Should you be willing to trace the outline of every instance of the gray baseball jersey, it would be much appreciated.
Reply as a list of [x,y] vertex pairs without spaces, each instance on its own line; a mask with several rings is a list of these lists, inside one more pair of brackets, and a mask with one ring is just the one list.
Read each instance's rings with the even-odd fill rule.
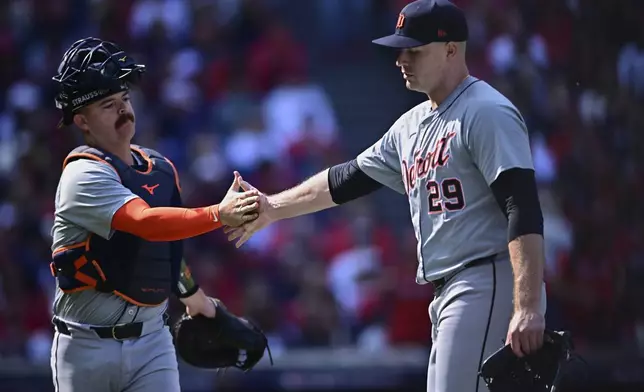
[[429,101],[417,105],[398,119],[383,137],[357,157],[359,167],[370,177],[408,197],[412,221],[418,243],[417,251],[419,263],[416,282],[423,284],[450,274],[472,260],[507,250],[507,220],[498,205],[489,187],[501,172],[513,168],[533,168],[527,128],[519,112],[511,102],[486,82],[469,76],[433,111]]
[[[52,230],[53,242],[51,251],[85,241],[91,232],[108,240],[113,234],[111,227],[112,217],[121,206],[138,196],[122,185],[117,174],[109,165],[89,159],[79,159],[68,164],[64,169],[58,185],[55,201],[55,218]],[[139,307],[127,302],[116,295],[89,290],[67,293],[57,288],[54,303],[54,314],[64,320],[85,324],[100,325],[110,325],[135,321],[146,321],[162,315],[167,307],[167,301],[161,305],[153,307]]]

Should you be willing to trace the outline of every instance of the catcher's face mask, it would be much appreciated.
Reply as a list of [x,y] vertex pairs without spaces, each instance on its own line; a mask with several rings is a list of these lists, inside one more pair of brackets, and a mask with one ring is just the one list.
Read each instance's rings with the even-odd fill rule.
[[95,38],[89,37],[76,42],[66,51],[55,76],[51,79],[58,83],[59,91],[55,99],[56,107],[63,112],[63,117],[59,123],[59,127],[70,125],[76,112],[81,108],[117,93],[128,91],[131,85],[137,84],[145,71],[145,65],[135,63],[133,58],[126,53],[114,43]]

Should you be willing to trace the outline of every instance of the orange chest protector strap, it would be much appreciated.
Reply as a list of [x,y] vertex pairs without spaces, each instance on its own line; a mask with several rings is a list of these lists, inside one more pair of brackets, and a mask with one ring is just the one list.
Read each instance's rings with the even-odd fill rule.
[[85,242],[70,246],[61,248],[55,251],[53,255],[53,260],[50,264],[51,274],[58,279],[60,288],[65,292],[72,292],[92,288],[102,292],[112,292],[115,288],[108,283],[104,274],[98,262],[91,257],[89,246],[91,235]]

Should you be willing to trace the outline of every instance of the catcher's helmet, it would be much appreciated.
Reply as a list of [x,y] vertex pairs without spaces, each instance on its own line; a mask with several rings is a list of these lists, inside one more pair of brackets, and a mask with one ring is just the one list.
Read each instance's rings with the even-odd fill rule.
[[63,117],[59,124],[59,127],[72,123],[74,113],[79,109],[91,103],[116,93],[129,90],[131,85],[138,83],[145,70],[145,66],[136,62],[118,46],[114,43],[96,38],[88,37],[77,41],[66,51],[58,68],[57,75],[52,78],[60,87],[55,99],[56,107],[62,110]]

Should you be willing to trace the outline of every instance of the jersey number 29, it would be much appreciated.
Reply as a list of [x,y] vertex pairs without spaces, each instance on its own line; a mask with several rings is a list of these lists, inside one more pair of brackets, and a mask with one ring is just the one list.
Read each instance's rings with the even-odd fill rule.
[[429,211],[430,214],[440,213],[445,211],[457,211],[463,209],[465,206],[465,200],[461,182],[455,178],[446,178],[439,182],[432,180],[428,181],[426,187],[428,191]]

